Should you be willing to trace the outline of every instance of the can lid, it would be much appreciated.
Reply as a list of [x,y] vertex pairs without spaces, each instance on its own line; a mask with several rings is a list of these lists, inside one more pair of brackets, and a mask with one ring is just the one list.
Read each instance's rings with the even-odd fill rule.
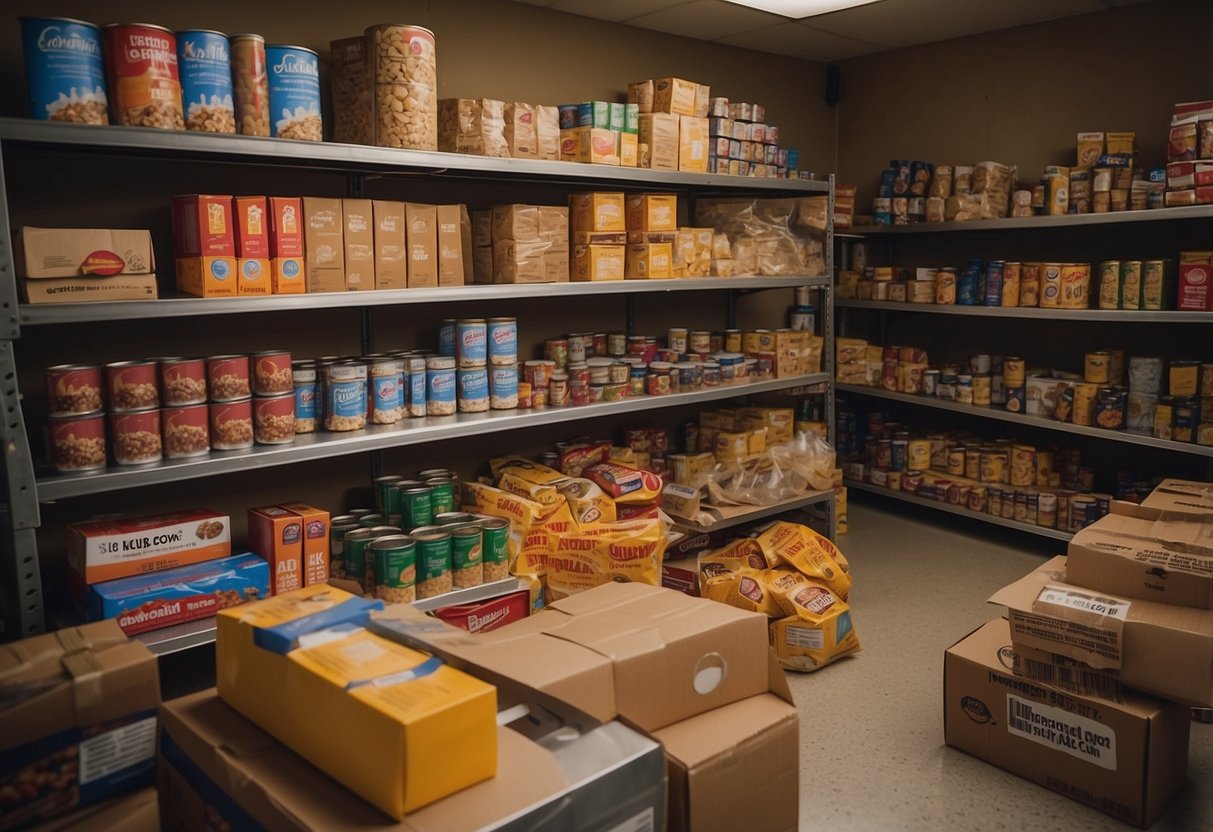
[[172,30],[162,25],[146,23],[132,22],[130,23],[113,23],[107,24],[102,28],[107,29],[120,27],[133,28],[142,28],[158,30],[172,34]]
[[177,36],[192,34],[202,34],[215,35],[226,38],[227,34],[216,30],[200,29],[186,29],[175,32]]
[[248,33],[234,33],[229,36],[229,41],[244,40],[252,40],[264,43],[264,36],[258,34]]
[[267,49],[280,49],[305,52],[318,57],[318,53],[316,51],[309,48],[298,45],[284,44],[267,44]]
[[19,16],[19,21],[23,23],[27,21],[35,22],[42,22],[69,23],[83,26],[98,30],[100,27],[96,24],[79,19],[64,17]]
[[410,548],[416,545],[413,538],[404,534],[389,534],[377,538],[371,544],[371,550],[385,550],[403,548]]

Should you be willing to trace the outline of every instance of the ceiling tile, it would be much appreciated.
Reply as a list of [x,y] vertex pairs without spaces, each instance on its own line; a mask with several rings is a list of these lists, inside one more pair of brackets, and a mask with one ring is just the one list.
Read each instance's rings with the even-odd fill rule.
[[638,16],[685,3],[687,0],[550,0],[544,3],[556,10],[614,22],[619,22]]
[[631,18],[624,21],[629,25],[705,40],[712,40],[736,33],[760,29],[780,20],[779,16],[716,0],[693,0],[663,10]]
[[811,28],[803,24],[789,21],[753,31],[718,38],[716,42],[810,60],[829,61],[881,51],[885,48],[878,44],[860,41]]

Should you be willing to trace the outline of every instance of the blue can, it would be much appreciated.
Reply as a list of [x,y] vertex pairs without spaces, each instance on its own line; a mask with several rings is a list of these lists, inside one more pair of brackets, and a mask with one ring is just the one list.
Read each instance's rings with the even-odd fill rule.
[[580,104],[567,104],[565,105],[558,105],[558,113],[560,129],[574,129],[579,126],[578,123]]
[[957,305],[978,305],[981,276],[981,266],[980,261],[970,261],[969,265],[960,273],[957,279]]
[[1001,306],[1003,290],[1003,281],[1005,261],[991,261],[987,267],[984,291],[984,306]]
[[488,318],[487,327],[487,350],[490,363],[497,365],[513,365],[517,363],[517,322],[515,318],[509,317]]
[[177,33],[178,64],[183,97],[185,124],[187,130],[218,133],[236,133],[230,48],[227,36],[220,32],[208,30],[186,30]]
[[426,363],[426,398],[427,414],[431,416],[442,416],[455,414],[457,407],[456,379],[455,360],[449,357],[430,357]]
[[287,139],[314,141],[323,141],[323,125],[321,113],[318,57],[315,51],[298,46],[268,45],[266,51],[271,126],[271,136]]
[[99,28],[91,23],[67,18],[21,17],[21,22],[30,116],[34,119],[105,125],[109,123],[105,78]]
[[402,393],[397,374],[393,371],[385,375],[376,375],[373,369],[370,381],[370,390],[372,413],[372,422],[376,424],[393,424],[401,418],[400,412]]
[[298,381],[294,383],[295,406],[295,418],[297,423],[301,420],[315,420],[317,415],[316,408],[316,381]]
[[406,380],[404,388],[408,417],[424,417],[427,413],[427,378],[426,363],[423,357],[416,356],[404,358],[404,371],[406,375]]
[[442,356],[453,357],[456,355],[456,323],[455,319],[444,319],[440,325],[438,341],[439,345],[438,354]]
[[460,319],[456,325],[456,351],[460,368],[467,368],[484,367],[487,362],[487,328],[485,319]]
[[489,409],[489,376],[486,368],[477,368],[459,369],[458,374],[458,409],[462,412],[481,412]]
[[326,428],[331,431],[339,431],[359,429],[365,427],[368,409],[367,378],[367,365],[357,362],[333,364],[326,369],[325,400],[325,416]]
[[490,379],[490,404],[493,409],[512,409],[517,407],[519,378],[517,365],[499,365],[491,368]]

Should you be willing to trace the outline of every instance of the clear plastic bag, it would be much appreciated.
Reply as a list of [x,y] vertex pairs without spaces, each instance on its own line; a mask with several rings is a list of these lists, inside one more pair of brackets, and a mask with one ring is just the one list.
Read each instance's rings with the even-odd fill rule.
[[792,442],[771,446],[764,453],[729,463],[718,463],[708,476],[706,484],[711,502],[716,505],[771,505],[793,499],[811,490],[825,490],[832,487],[836,455],[829,443],[813,432],[798,432]]
[[817,204],[807,205],[804,199],[717,199],[697,201],[696,220],[699,226],[712,226],[718,232],[726,234],[732,247],[732,275],[790,275],[815,274],[825,269],[809,270],[822,256]]

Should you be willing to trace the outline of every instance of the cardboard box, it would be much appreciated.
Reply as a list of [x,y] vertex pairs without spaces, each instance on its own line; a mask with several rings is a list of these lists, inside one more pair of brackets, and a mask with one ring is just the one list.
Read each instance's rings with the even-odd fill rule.
[[655,85],[652,78],[644,81],[629,83],[628,88],[627,100],[629,104],[635,104],[638,108],[639,112],[643,114],[652,112],[655,96]]
[[303,197],[306,284],[308,292],[345,291],[346,287],[342,200],[333,198]]
[[544,266],[545,282],[571,282],[570,255],[567,248],[562,250],[549,249],[544,255]]
[[463,271],[462,279],[463,285],[470,285],[475,282],[472,255],[473,248],[472,239],[472,224],[470,214],[465,203],[458,206],[459,212],[459,223],[461,250],[461,259]]
[[1129,692],[1122,703],[1067,693],[1014,676],[1011,671],[1012,635],[1006,621],[1000,618],[979,628],[946,651],[944,677],[945,739],[946,743],[1017,775],[1141,827],[1149,827],[1183,788],[1186,776],[1189,723],[1187,708]]
[[79,278],[86,275],[101,277],[111,276],[154,275],[155,261],[150,232],[146,230],[48,228],[26,227],[21,228],[14,241],[17,248],[16,265],[18,277],[39,279],[52,278]]
[[1125,597],[1213,610],[1213,525],[1189,519],[1172,519],[1146,508],[1120,501],[1112,503],[1112,512],[1075,534],[1068,546],[1066,580],[1075,585]]
[[583,163],[614,165],[620,165],[617,133],[605,128],[582,127],[560,130],[560,156],[562,160]]
[[243,258],[257,258],[268,259],[270,255],[269,240],[269,219],[267,199],[263,196],[240,196],[234,198],[234,209],[235,213],[234,224],[236,255]]
[[617,152],[620,166],[634,168],[638,166],[638,134],[635,132],[623,132],[616,134],[618,138],[618,148]]
[[494,246],[474,246],[472,259],[474,280],[475,284],[490,284],[494,282]]
[[64,832],[87,829],[91,832],[161,832],[158,796],[155,788],[148,787],[95,804],[30,828],[29,832]]
[[541,210],[539,206],[520,204],[504,204],[494,206],[491,213],[491,242],[510,240],[526,242],[538,240],[540,236],[540,222]]
[[462,235],[460,223],[461,206],[457,204],[436,206],[437,241],[438,253],[438,286],[460,286],[464,284],[464,269]]
[[1213,610],[1197,609],[1141,600],[1130,600],[1077,587],[1065,582],[1066,557],[1056,557],[1018,581],[996,592],[988,601],[1006,606],[1015,644],[1066,656],[1097,669],[1115,669],[1124,685],[1171,700],[1201,707],[1213,707]]
[[405,208],[403,202],[380,200],[375,200],[371,203],[374,228],[374,269],[375,279],[374,288],[382,290],[397,290],[407,288],[407,249]]
[[212,616],[218,609],[268,597],[270,584],[268,563],[256,555],[243,554],[92,585],[87,592],[87,613],[90,620],[116,619],[124,634],[133,635]]
[[677,194],[627,194],[625,202],[625,225],[628,232],[674,232],[678,230]]
[[1141,507],[1170,515],[1188,515],[1198,517],[1213,516],[1213,483],[1168,478],[1163,480],[1141,503]]
[[671,77],[654,80],[653,99],[652,108],[654,112],[677,114],[693,117],[697,115],[697,104],[698,91],[696,83]]
[[311,586],[325,583],[329,580],[330,562],[330,512],[303,503],[293,502],[281,504],[280,508],[298,515],[302,521],[303,577],[303,586]]
[[679,136],[678,171],[707,172],[708,150],[709,139],[707,119],[689,116],[681,116],[679,120]]
[[233,223],[233,199],[231,195],[190,194],[174,196],[172,200],[172,210],[174,257],[222,256],[233,257],[237,254],[236,250]]
[[447,606],[434,610],[434,616],[447,623],[474,634],[490,632],[527,617],[530,610],[529,590],[525,589],[480,602]]
[[571,232],[626,232],[625,217],[625,201],[623,192],[598,192],[571,193],[569,200],[569,221]]
[[[102,621],[0,645],[0,675],[5,679],[6,701],[0,712],[0,782],[11,785],[29,775],[47,771],[66,780],[61,789],[18,790],[15,799],[6,796],[2,825],[33,823],[153,784],[157,709],[160,703],[159,676],[156,657],[143,644],[127,640],[115,621]],[[75,795],[75,802],[63,800],[65,794]]]
[[573,250],[570,278],[575,282],[580,282],[624,279],[626,259],[626,247],[619,245],[576,245]]
[[793,408],[739,408],[734,416],[742,430],[751,430],[755,428],[766,428],[768,432],[768,440],[770,444],[778,444],[791,441],[794,437],[795,414]]
[[239,294],[237,258],[232,257],[207,257],[178,258],[175,263],[176,269],[176,284],[179,291],[198,297],[233,297]]
[[501,284],[523,284],[549,282],[547,278],[545,255],[548,249],[547,244],[541,241],[521,242],[510,240],[500,240],[493,245],[492,252],[493,282]]
[[1178,267],[1178,281],[1177,310],[1202,311],[1213,309],[1213,293],[1209,287],[1213,280],[1213,266],[1202,263],[1181,263]]
[[255,296],[260,295],[267,296],[273,293],[270,260],[262,258],[237,258],[237,295],[242,296]]
[[625,279],[668,279],[673,276],[671,266],[673,257],[671,243],[642,243],[627,246],[626,251],[624,275]]
[[640,117],[638,138],[639,144],[647,147],[647,160],[645,152],[641,152],[639,166],[659,170],[667,170],[671,171],[679,169],[679,116],[663,113],[642,113]]
[[672,832],[728,832],[745,829],[791,832],[799,828],[799,715],[789,697],[766,693],[707,712],[652,733],[662,745],[666,753],[669,797],[668,829]]
[[297,590],[304,586],[303,551],[303,518],[293,512],[275,506],[248,509],[247,534],[250,548],[268,562],[272,576],[269,594],[276,595]]
[[372,290],[376,288],[376,282],[374,269],[375,261],[374,226],[372,200],[367,199],[342,199],[342,211],[344,258],[347,290]]
[[567,207],[557,206],[539,206],[539,215],[538,238],[547,242],[554,247],[567,249],[569,244],[569,211]]
[[297,294],[306,292],[304,263],[302,257],[282,257],[269,260],[271,288],[273,294]]
[[69,524],[66,530],[66,556],[69,575],[69,585],[77,599],[83,600],[85,586],[169,568],[199,563],[231,555],[230,518],[204,509],[184,512],[115,520],[100,520]]
[[488,210],[471,211],[472,233],[473,247],[491,246],[493,242],[493,210]]
[[435,206],[406,202],[405,207],[409,255],[408,260],[408,288],[429,288],[438,286],[438,263],[437,214]]
[[52,303],[130,300],[147,300],[159,298],[157,280],[154,274],[118,275],[110,277],[92,277],[22,280],[21,285],[25,303]]
[[301,258],[305,255],[303,224],[303,203],[300,197],[268,197],[269,224],[268,228],[270,255],[274,258]]

